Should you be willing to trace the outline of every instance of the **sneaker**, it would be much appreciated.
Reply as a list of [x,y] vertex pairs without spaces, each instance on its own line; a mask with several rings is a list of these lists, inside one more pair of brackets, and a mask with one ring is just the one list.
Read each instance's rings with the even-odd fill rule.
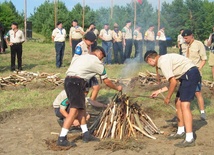
[[66,146],[64,147],[69,146],[73,147],[77,146],[74,142],[70,142],[67,140],[67,136],[63,137],[58,137],[57,144],[59,146]]
[[206,119],[206,114],[205,113],[201,113],[201,114],[200,118],[201,116],[201,120],[205,121]]
[[87,132],[83,133],[83,142],[88,143],[86,142],[93,141],[100,141],[100,139],[93,136],[93,134],[92,136],[88,130]]
[[167,138],[170,140],[180,139],[184,139],[185,137],[185,132],[184,132],[180,134],[174,133],[176,134],[172,134]]
[[176,144],[174,146],[182,148],[187,147],[191,147],[195,146],[195,140],[193,139],[189,142],[185,140],[183,140],[183,141]]
[[58,119],[57,121],[61,128],[62,127],[63,127],[64,120],[62,119]]

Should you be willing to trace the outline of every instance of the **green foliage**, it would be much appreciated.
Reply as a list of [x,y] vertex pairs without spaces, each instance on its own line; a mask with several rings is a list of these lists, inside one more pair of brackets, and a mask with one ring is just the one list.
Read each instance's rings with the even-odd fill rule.
[[[166,30],[166,35],[171,37],[173,39],[173,43],[176,45],[177,37],[181,28],[187,29],[186,28],[193,30],[195,38],[202,41],[208,38],[209,34],[212,32],[212,28],[214,21],[214,3],[207,0],[173,0],[172,3],[162,2],[161,11],[161,15],[160,24],[165,26]],[[68,10],[64,2],[58,1],[57,6],[57,15],[55,13],[55,5],[53,1],[47,0],[37,8],[35,8],[34,12],[28,20],[32,21],[33,31],[41,34],[46,37],[46,41],[51,41],[51,33],[55,26],[55,17],[57,16],[58,21],[62,21],[64,27],[68,34],[70,29],[72,20],[77,19],[81,27],[83,24],[83,9],[82,4],[78,3],[71,9],[73,10]],[[87,4],[84,8],[85,15],[84,18],[84,29],[86,30],[90,24],[94,21],[98,30],[102,29],[105,23],[109,23],[111,30],[115,22],[122,28],[127,20],[131,20],[134,24],[134,4],[135,3],[131,2],[124,6],[119,6],[115,5],[113,8],[113,15],[111,18],[111,8],[107,7],[102,7],[96,10],[91,9]],[[148,0],[144,0],[142,4],[136,3],[136,24],[140,25],[143,28],[141,30],[143,34],[148,28],[151,24],[155,25],[155,32],[157,32],[158,18],[158,9],[154,10],[152,6]],[[11,22],[15,21],[19,23],[22,28],[24,23],[24,18],[23,13],[19,14],[11,1],[6,1],[0,4],[0,20],[7,29],[10,29]]]
[[19,25],[19,27],[24,27],[24,20],[23,15],[19,15],[19,14],[15,7],[11,1],[6,1],[2,3],[0,3],[0,21],[4,26],[6,30],[9,30],[12,22],[17,22]]

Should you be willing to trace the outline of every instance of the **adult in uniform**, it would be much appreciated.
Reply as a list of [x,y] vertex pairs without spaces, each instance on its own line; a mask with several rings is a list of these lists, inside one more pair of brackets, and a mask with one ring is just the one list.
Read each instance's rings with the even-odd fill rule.
[[65,47],[66,31],[63,27],[62,22],[58,21],[60,22],[57,22],[57,27],[53,30],[52,35],[52,39],[55,43],[56,59],[56,67],[59,68],[62,66],[64,53]]
[[132,33],[131,24],[132,24],[130,20],[126,21],[126,23],[125,28],[124,26],[122,30],[123,38],[123,45],[125,49],[124,56],[124,61],[128,58],[130,58],[132,50]]
[[122,43],[123,39],[122,37],[122,33],[119,29],[119,25],[116,23],[114,24],[113,37],[113,42],[114,58],[114,62],[117,63],[122,64],[123,62],[123,47]]
[[[98,37],[99,33],[99,32],[96,28],[96,27],[95,23],[91,23],[89,27],[86,31],[87,32],[92,31],[96,36],[97,37]],[[97,38],[92,45],[91,46],[92,51],[97,45]]]
[[157,34],[156,39],[157,41],[158,39],[159,45],[159,54],[162,55],[166,54],[167,52],[167,46],[166,42],[165,29],[164,27],[161,27]]
[[72,48],[72,56],[74,55],[74,51],[77,44],[82,41],[82,40],[84,33],[84,32],[83,28],[78,25],[78,21],[77,20],[73,20],[72,23],[72,27],[70,28],[69,35],[69,41],[70,45]]
[[213,29],[213,34],[212,32],[209,36],[208,43],[209,48],[210,46],[209,62],[209,66],[211,67],[213,80],[214,80],[214,25],[212,29]]
[[180,32],[180,33],[177,37],[177,45],[179,49],[179,54],[182,55],[182,44],[185,42],[183,37],[182,34],[184,30],[185,29],[181,29]]
[[146,45],[146,51],[153,50],[155,49],[155,36],[154,29],[154,25],[150,25],[149,28],[145,33],[144,38]]
[[23,53],[22,46],[23,42],[25,41],[24,34],[21,30],[18,29],[18,23],[14,22],[11,25],[11,30],[9,30],[7,34],[4,36],[6,37],[4,37],[7,44],[8,45],[10,46],[11,52],[11,71],[14,71],[16,67],[15,66],[16,56],[17,54],[18,64],[18,69],[19,71],[22,70],[22,51]]
[[[203,67],[206,63],[207,57],[205,48],[202,42],[194,39],[192,31],[187,29],[183,31],[182,36],[183,37],[185,42],[182,45],[182,51],[183,55],[190,59],[198,68],[202,77],[202,69]],[[204,109],[204,100],[201,91],[201,85],[198,85],[197,89],[196,90],[195,95],[197,99],[200,110],[201,115],[201,119],[204,120],[206,119],[206,115]]]
[[141,27],[140,26],[136,26],[135,30],[134,31],[133,35],[135,50],[135,59],[136,57],[138,61],[141,62],[142,62],[142,54],[143,50],[142,52],[143,46],[142,48],[143,44],[143,39],[142,34],[140,30],[141,30]]
[[85,99],[85,91],[86,83],[93,77],[97,74],[102,76],[102,78],[105,84],[109,87],[118,91],[122,91],[122,86],[117,86],[112,83],[108,78],[103,64],[101,61],[105,56],[105,52],[103,48],[101,47],[96,47],[92,53],[83,55],[80,56],[75,59],[73,59],[66,73],[66,76],[64,84],[65,89],[70,105],[70,109],[68,117],[65,120],[60,134],[58,138],[57,145],[62,146],[77,146],[72,141],[72,143],[67,140],[67,136],[68,130],[70,126],[73,122],[75,118],[77,118],[81,124],[80,126],[82,130],[83,136],[83,141],[85,142],[92,141],[96,141],[100,139],[93,137],[88,130],[86,122]]
[[100,32],[99,37],[102,41],[102,46],[104,49],[106,53],[106,57],[104,63],[107,64],[111,64],[112,62],[112,38],[113,40],[112,34],[112,30],[109,29],[109,25],[107,22],[104,26],[104,27]]
[[[173,93],[177,85],[177,80],[181,81],[180,82],[180,85],[177,93],[178,99],[176,103],[176,109],[178,120],[178,128],[177,133],[174,134],[169,136],[169,139],[175,139],[186,138],[181,142],[175,144],[175,146],[180,147],[190,147],[195,145],[195,141],[193,136],[192,125],[193,122],[192,115],[190,108],[190,102],[194,99],[195,93],[198,83],[200,83],[201,79],[200,73],[198,69],[193,63],[191,60],[185,57],[175,53],[162,55],[161,56],[155,51],[147,51],[145,55],[144,54],[144,59],[147,63],[153,67],[156,67],[161,70],[163,74],[169,82],[169,85],[168,92],[164,100],[165,104],[169,104]],[[164,91],[163,88],[153,92],[150,97],[155,97],[160,93]],[[186,130],[186,135],[185,133]]]

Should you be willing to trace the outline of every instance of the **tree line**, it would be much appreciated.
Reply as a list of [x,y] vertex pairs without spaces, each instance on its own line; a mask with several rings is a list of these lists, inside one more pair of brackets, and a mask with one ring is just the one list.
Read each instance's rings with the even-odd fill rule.
[[[212,27],[214,24],[214,2],[210,2],[207,0],[173,0],[172,3],[163,2],[161,8],[160,25],[165,27],[166,35],[172,38],[175,45],[180,28],[190,29],[194,32],[194,36],[198,39],[202,41],[206,39],[212,31]],[[104,23],[108,23],[112,29],[114,22],[118,23],[121,29],[125,24],[126,20],[130,20],[134,22],[134,4],[130,3],[125,6],[118,6],[116,4],[113,8],[113,16],[111,17],[111,7],[102,7],[96,10],[93,9],[86,5],[84,9],[85,13],[84,28],[87,29],[90,23],[94,22],[98,30],[102,29]],[[55,28],[54,21],[55,17],[54,2],[46,1],[35,9],[27,20],[32,22],[33,30],[34,32],[39,33],[43,35],[48,39],[50,39],[52,30]],[[137,3],[136,10],[137,14],[136,19],[136,24],[142,27],[143,34],[148,29],[149,25],[155,25],[155,32],[159,31],[158,30],[158,10],[153,8],[151,4],[146,0],[144,0],[142,4]],[[58,21],[62,21],[63,25],[68,33],[71,26],[71,21],[74,19],[78,20],[80,26],[82,23],[82,15],[83,9],[80,3],[75,5],[72,10],[68,10],[64,2],[59,1],[57,7],[57,15]],[[18,13],[15,7],[11,1],[6,1],[0,4],[0,22],[4,24],[7,29],[10,29],[11,22],[15,21],[20,23],[20,27],[24,27],[24,13]]]

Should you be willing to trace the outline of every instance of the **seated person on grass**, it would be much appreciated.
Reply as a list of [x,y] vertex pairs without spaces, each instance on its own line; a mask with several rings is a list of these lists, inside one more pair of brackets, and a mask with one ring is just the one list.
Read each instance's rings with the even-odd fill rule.
[[[59,119],[57,121],[62,128],[64,120],[68,115],[69,111],[70,107],[69,109],[69,104],[67,96],[65,90],[64,90],[60,92],[56,98],[53,103],[53,106],[55,110],[55,114]],[[71,126],[70,130],[74,129],[78,129],[80,125],[79,121],[76,119],[75,119],[72,126]],[[89,113],[88,115],[87,113],[86,120],[87,121],[88,121],[90,117]]]

